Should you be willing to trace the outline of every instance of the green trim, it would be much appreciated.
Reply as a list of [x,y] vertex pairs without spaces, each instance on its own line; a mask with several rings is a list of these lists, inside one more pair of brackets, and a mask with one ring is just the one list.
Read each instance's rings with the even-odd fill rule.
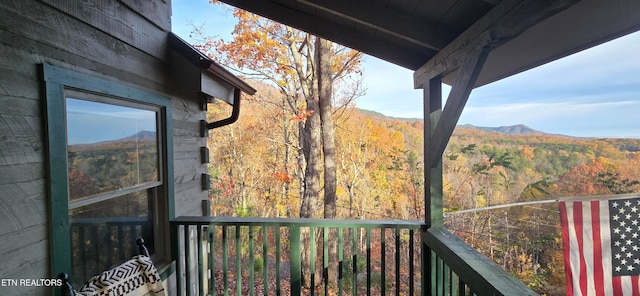
[[47,122],[46,126],[47,138],[47,148],[49,155],[47,164],[48,168],[49,184],[48,192],[50,197],[49,208],[51,215],[51,252],[50,256],[51,260],[51,276],[56,277],[59,273],[64,272],[68,273],[71,269],[70,236],[68,217],[68,190],[67,169],[66,115],[64,101],[64,86],[60,84],[52,82],[46,82],[46,104]]
[[[46,133],[47,137],[48,164],[48,175],[49,179],[48,190],[50,198],[49,208],[51,215],[51,255],[51,272],[52,278],[62,272],[69,272],[71,268],[71,257],[70,234],[68,216],[68,180],[65,93],[65,88],[69,88],[113,97],[134,102],[138,102],[159,107],[162,125],[159,129],[162,135],[161,142],[164,186],[166,190],[163,195],[166,199],[167,222],[173,219],[175,215],[173,172],[173,137],[171,100],[166,97],[119,83],[106,80],[70,70],[46,64],[42,64],[43,77],[45,84]],[[175,262],[172,269],[175,273]]]

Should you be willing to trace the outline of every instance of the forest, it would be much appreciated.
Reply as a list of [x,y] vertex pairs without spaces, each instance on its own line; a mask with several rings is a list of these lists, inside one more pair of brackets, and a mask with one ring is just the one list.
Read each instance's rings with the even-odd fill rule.
[[[519,202],[552,200],[562,197],[637,192],[639,188],[637,177],[640,173],[640,140],[580,138],[538,132],[525,134],[517,129],[504,133],[471,126],[461,126],[456,129],[443,156],[445,227],[539,293],[549,295],[563,295],[565,278],[558,204],[553,202],[481,211],[471,210]],[[243,98],[243,107],[240,118],[235,124],[211,131],[208,145],[211,156],[209,168],[212,186],[210,194],[213,216],[299,217],[304,173],[298,163],[299,148],[293,136],[301,119],[287,112],[280,92],[266,84],[255,82],[258,92],[255,96]],[[423,122],[417,119],[396,119],[349,105],[334,111],[337,178],[337,219],[393,219],[424,220],[424,203]],[[208,108],[208,119],[225,117],[224,102]]]

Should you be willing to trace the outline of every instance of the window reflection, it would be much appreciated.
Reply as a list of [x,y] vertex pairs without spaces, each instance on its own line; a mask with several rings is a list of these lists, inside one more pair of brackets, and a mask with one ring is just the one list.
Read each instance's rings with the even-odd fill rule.
[[69,196],[72,201],[112,191],[129,188],[152,182],[159,181],[158,162],[157,112],[155,111],[71,98],[66,98],[69,185]]
[[152,199],[153,189],[147,189],[70,210],[69,214],[72,254],[72,268],[71,279],[74,286],[80,287],[87,279],[129,259],[133,256],[138,254],[138,249],[135,242],[138,237],[143,237],[150,252],[154,252]]

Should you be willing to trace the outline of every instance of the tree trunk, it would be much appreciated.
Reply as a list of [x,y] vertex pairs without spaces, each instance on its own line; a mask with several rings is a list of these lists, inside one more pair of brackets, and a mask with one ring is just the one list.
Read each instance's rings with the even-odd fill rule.
[[[332,98],[331,43],[327,40],[320,38],[316,38],[315,45],[315,51],[320,117],[322,125],[322,144],[324,160],[324,219],[332,219],[336,218],[336,204],[337,200],[336,195],[337,186],[336,167],[335,136],[335,129],[333,121]],[[337,283],[338,270],[337,245],[337,229],[329,229],[329,239],[328,253],[329,257],[329,266],[324,275],[331,287]]]
[[[309,94],[305,96],[306,102],[306,108],[310,115],[306,119],[302,133],[302,148],[305,161],[304,191],[301,203],[300,218],[311,218],[316,216],[318,199],[320,194],[321,189],[320,182],[322,142],[321,122],[319,108],[316,79],[311,78],[311,86]],[[310,265],[316,262],[310,262],[310,255],[309,248],[310,244],[309,231],[307,228],[301,230],[302,256],[302,272],[303,270],[302,284],[307,287],[311,284]]]

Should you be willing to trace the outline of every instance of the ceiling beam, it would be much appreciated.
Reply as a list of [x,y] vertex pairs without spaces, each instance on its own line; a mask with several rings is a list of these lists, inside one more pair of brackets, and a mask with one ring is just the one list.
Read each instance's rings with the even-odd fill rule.
[[389,7],[379,5],[370,1],[354,0],[349,1],[339,0],[299,0],[299,2],[329,13],[341,18],[349,20],[422,47],[434,50],[441,50],[450,40],[445,40],[440,33],[437,32],[435,24],[428,23],[415,17],[400,13],[389,9]]
[[426,63],[414,72],[414,88],[420,88],[432,78],[449,74],[459,68],[465,61],[467,55],[478,48],[489,46],[494,48],[516,37],[521,33],[545,19],[562,11],[580,1],[578,0],[503,0],[495,7]]
[[274,1],[262,0],[257,1],[253,0],[220,0],[220,1],[253,13],[318,36],[351,48],[357,49],[365,53],[390,62],[409,69],[416,69],[427,61],[428,57],[432,56],[438,51],[432,50],[419,51],[401,45],[383,40],[379,38],[354,31],[353,28],[348,28],[315,16],[294,9],[288,6],[282,5]]

